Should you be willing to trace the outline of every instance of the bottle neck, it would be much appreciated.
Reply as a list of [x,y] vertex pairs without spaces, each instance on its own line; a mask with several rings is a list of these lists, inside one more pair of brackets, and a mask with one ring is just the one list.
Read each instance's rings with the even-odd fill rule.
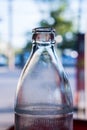
[[47,53],[53,52],[54,54],[54,46],[55,42],[54,37],[55,39],[55,33],[54,29],[50,28],[36,28],[33,30],[32,41],[33,45],[32,46],[32,50],[31,57],[32,57],[34,53],[37,54],[34,52],[38,52],[39,54],[43,52],[44,51],[49,52]]

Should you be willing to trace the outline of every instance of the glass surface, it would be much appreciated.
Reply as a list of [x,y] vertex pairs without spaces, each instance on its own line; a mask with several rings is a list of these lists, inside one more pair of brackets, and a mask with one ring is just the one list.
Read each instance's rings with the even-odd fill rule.
[[[55,41],[54,38],[54,30],[51,28],[37,28],[33,30],[32,43],[33,41],[33,43],[31,55],[26,64],[23,70],[18,83],[16,96],[15,111],[15,124],[16,130],[21,130],[21,129],[25,130],[29,129],[33,129],[37,130],[39,127],[43,125],[42,129],[53,129],[54,126],[60,130],[71,130],[73,129],[72,116],[72,95],[69,82],[61,64],[56,54],[54,46]],[[35,126],[35,121],[37,122]],[[52,124],[50,123],[52,120]],[[60,128],[57,127],[61,126],[60,127]],[[40,120],[41,122],[38,121]]]

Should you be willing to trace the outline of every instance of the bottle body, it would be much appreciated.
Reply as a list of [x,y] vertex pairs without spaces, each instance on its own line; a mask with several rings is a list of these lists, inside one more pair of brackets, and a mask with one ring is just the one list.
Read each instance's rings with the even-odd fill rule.
[[[60,62],[57,57],[55,52],[54,45],[50,43],[50,38],[46,29],[46,35],[44,35],[44,38],[42,37],[44,33],[41,34],[41,32],[37,33],[38,35],[37,34],[35,38],[39,44],[34,43],[36,44],[33,45],[33,50],[31,56],[23,70],[18,84],[16,100],[15,111],[15,126],[16,130],[35,130],[39,129],[44,130],[50,129],[51,130],[55,129],[64,130],[72,130],[73,128],[73,123],[72,125],[73,120],[72,113],[72,99],[70,86],[68,80]],[[41,43],[42,38],[48,41],[46,42]]]

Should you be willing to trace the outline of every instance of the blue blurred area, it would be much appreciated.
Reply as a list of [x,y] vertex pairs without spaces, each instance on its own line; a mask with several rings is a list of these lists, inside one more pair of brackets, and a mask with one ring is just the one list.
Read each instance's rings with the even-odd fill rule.
[[0,66],[7,66],[8,60],[8,58],[4,55],[0,54]]
[[[63,66],[67,66],[65,67],[70,66],[68,67],[72,66],[76,66],[77,62],[77,59],[78,55],[77,51],[68,49],[65,49],[62,53],[61,57],[58,58],[60,58],[63,65]],[[23,53],[17,54],[16,53],[15,60],[15,66],[21,68],[23,68],[30,55],[30,52],[28,51]]]
[[16,67],[23,68],[28,58],[29,58],[30,52],[23,52],[25,53],[16,54],[15,59],[15,65]]
[[61,58],[63,66],[76,66],[77,62],[77,59],[78,55],[77,51],[68,49],[65,49],[62,54]]

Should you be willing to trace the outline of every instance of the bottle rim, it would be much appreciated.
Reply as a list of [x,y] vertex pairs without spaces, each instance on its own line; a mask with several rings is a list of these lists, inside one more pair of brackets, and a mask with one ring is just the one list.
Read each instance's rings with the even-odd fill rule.
[[52,27],[36,27],[38,28],[34,28],[32,31],[32,33],[39,32],[50,32],[53,33],[51,32],[55,33],[55,29]]

